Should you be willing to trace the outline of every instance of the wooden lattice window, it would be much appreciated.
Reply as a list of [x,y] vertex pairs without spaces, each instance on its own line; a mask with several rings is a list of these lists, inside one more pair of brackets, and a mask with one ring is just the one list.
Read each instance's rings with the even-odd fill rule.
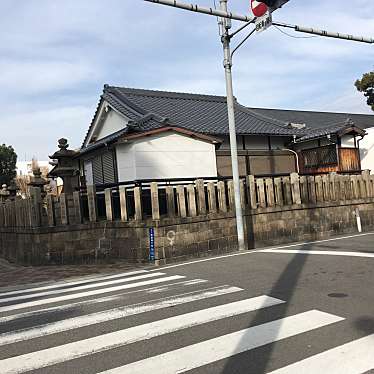
[[328,146],[304,150],[301,152],[303,159],[305,168],[312,168],[331,165],[337,165],[338,161],[336,149],[336,145],[330,145]]

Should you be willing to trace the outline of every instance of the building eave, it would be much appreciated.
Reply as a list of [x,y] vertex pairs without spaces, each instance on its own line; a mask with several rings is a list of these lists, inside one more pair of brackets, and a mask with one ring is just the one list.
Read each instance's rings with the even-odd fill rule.
[[212,136],[191,131],[180,127],[172,126],[166,126],[159,128],[155,129],[137,133],[130,133],[123,136],[118,141],[118,143],[124,143],[128,141],[156,135],[161,134],[167,132],[175,132],[196,139],[214,144],[221,144],[224,140]]

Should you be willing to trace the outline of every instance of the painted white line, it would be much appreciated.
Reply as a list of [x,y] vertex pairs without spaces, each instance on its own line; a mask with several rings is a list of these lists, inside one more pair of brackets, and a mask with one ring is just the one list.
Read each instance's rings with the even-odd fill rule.
[[157,277],[161,276],[166,274],[161,272],[157,272],[155,273],[150,273],[129,277],[97,283],[68,288],[41,292],[18,296],[9,297],[0,299],[0,304],[5,303],[22,300],[31,299],[38,297],[45,297],[45,296],[62,294],[72,292],[84,290],[101,287],[107,286],[115,284],[126,283],[139,280]]
[[[59,363],[111,349],[144,340],[214,321],[230,317],[284,302],[284,301],[264,296],[258,297],[222,305],[185,314],[126,329],[79,341],[6,359],[0,361],[0,366],[2,369],[2,374],[13,374],[42,368]],[[145,370],[141,373],[153,372]],[[165,366],[161,365],[160,369]],[[204,354],[207,352],[200,352]]]
[[118,319],[175,306],[192,302],[216,297],[241,291],[243,289],[236,287],[225,286],[191,292],[162,299],[153,300],[142,303],[121,307],[81,316],[67,319],[64,320],[7,333],[0,334],[0,346],[26,340],[62,332]]
[[[184,282],[184,286],[192,286],[209,282],[208,280],[200,279],[192,279],[194,280],[186,281]],[[169,287],[169,285],[165,286],[161,286],[156,288],[150,289],[150,290],[146,292],[150,294],[156,293],[159,293],[168,291]]]
[[0,313],[15,310],[34,307],[46,304],[62,302],[67,300],[71,300],[94,296],[100,294],[118,291],[127,289],[155,284],[166,282],[174,280],[181,279],[185,278],[185,276],[168,276],[170,277],[159,278],[128,284],[112,287],[72,294],[68,295],[60,296],[53,298],[44,299],[22,303],[6,306],[0,307]]
[[44,308],[21,313],[8,315],[9,316],[0,317],[0,324],[8,323],[14,321],[18,319],[32,317],[36,316],[40,316],[44,314],[50,314],[54,312],[59,312],[81,306],[88,305],[103,303],[114,301],[122,298],[123,296],[138,293],[152,293],[154,290],[158,292],[165,292],[173,290],[177,290],[178,288],[191,286],[195,285],[189,280],[186,281],[174,282],[161,287],[159,286],[144,288],[138,290],[134,290],[125,292],[121,292],[115,295],[111,296],[104,297],[96,299],[92,299],[70,303],[54,307]]
[[341,251],[327,251],[305,250],[283,250],[271,249],[267,249],[265,250],[261,250],[257,252],[264,253],[268,253],[289,254],[295,254],[316,255],[337,256],[355,257],[368,258],[374,258],[374,253],[353,252]]
[[[163,266],[156,268],[158,269],[153,269],[149,270],[150,272],[179,267],[185,266],[192,265],[205,262],[219,260],[232,257],[247,255],[251,255],[255,254],[260,253],[261,249],[253,249],[255,250],[250,250],[242,252],[235,253],[227,255],[205,258],[204,259],[191,261],[178,264]],[[372,235],[374,235],[374,231],[369,233],[367,233],[347,236],[322,240],[306,242],[299,243],[282,246],[272,247],[267,249],[279,249],[297,247],[303,246],[311,244],[316,244],[326,242],[336,241]]]
[[343,318],[315,310],[306,312],[246,329],[179,349],[113,369],[102,372],[101,374],[142,374],[146,373],[159,374],[168,374],[183,373],[188,371],[232,356],[264,345],[316,329],[343,320]]
[[361,374],[373,369],[374,369],[374,334],[363,338],[343,345],[316,355],[274,371],[268,374],[313,374],[317,373],[340,374]]
[[76,285],[89,283],[101,281],[118,278],[121,278],[149,272],[145,270],[138,270],[140,271],[135,271],[107,276],[84,278],[76,281],[66,282],[62,282],[54,283],[51,285],[38,287],[34,288],[30,288],[22,289],[0,293],[0,297],[22,294],[33,292],[41,291],[50,289],[54,289],[62,287],[72,286]]
[[186,281],[186,285],[195,285],[209,282],[208,280],[202,279],[193,279],[189,281]]
[[91,300],[87,300],[79,302],[72,303],[61,305],[61,306],[45,308],[16,314],[8,315],[10,316],[0,317],[0,324],[8,323],[19,319],[38,316],[41,316],[45,314],[49,314],[66,311],[74,308],[75,307],[84,306],[103,303],[115,301],[121,298],[121,294],[117,295]]

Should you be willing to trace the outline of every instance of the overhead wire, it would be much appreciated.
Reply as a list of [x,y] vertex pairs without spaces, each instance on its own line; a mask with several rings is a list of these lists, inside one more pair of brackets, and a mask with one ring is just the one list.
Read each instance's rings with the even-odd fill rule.
[[232,58],[234,54],[249,38],[249,37],[253,35],[256,30],[257,29],[252,29],[254,30],[251,30],[249,34],[235,47],[231,54],[231,56]]
[[274,25],[272,26],[275,27],[278,31],[287,36],[292,38],[299,39],[305,39],[316,38],[319,36],[296,36],[288,33],[279,28],[278,26]]

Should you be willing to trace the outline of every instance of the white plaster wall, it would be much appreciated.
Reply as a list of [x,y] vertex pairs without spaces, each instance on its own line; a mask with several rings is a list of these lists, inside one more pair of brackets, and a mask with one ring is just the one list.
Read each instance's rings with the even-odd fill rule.
[[355,144],[354,137],[350,135],[346,135],[341,138],[341,146],[344,148],[355,148]]
[[116,147],[117,168],[118,174],[118,178],[119,182],[127,181],[131,181],[136,179],[135,168],[135,145],[130,143],[125,144],[121,144]]
[[128,181],[136,179],[162,179],[198,177],[216,177],[217,175],[215,152],[215,145],[175,133],[166,133],[159,135],[140,139],[130,144],[124,144],[117,146],[117,158],[119,181]]
[[128,119],[114,111],[115,110],[110,110],[107,114],[107,115],[100,128],[98,129],[97,134],[97,140],[99,140],[118,131],[122,129],[127,125]]
[[374,174],[374,127],[366,129],[368,135],[365,136],[363,140],[359,142],[361,161],[361,168],[364,169],[369,169],[373,171]]

